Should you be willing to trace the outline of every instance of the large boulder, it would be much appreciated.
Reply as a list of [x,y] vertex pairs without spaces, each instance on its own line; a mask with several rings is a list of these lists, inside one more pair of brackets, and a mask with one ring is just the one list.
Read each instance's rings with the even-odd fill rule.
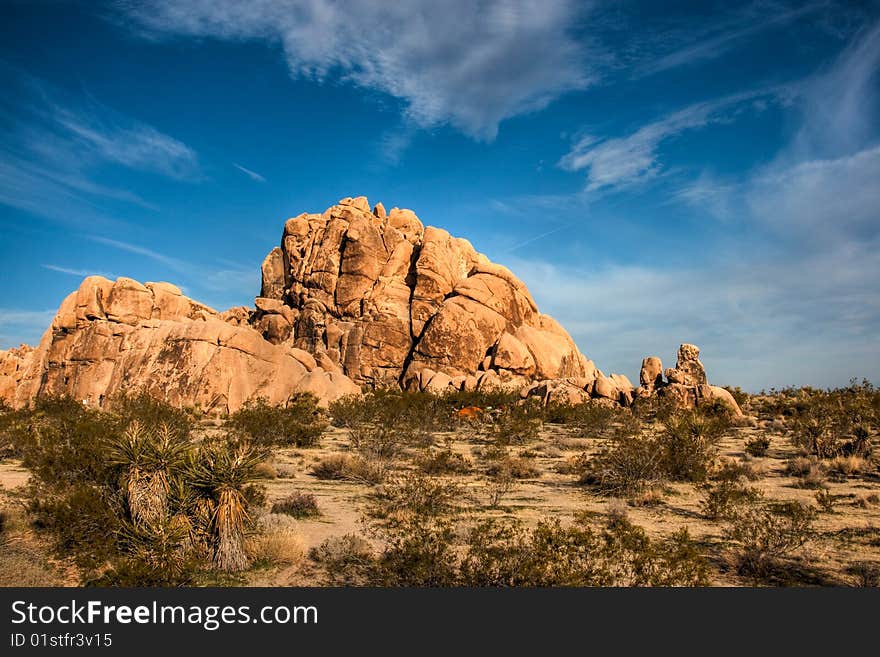
[[12,350],[0,353],[0,399],[19,407],[42,395],[70,395],[86,404],[101,407],[117,393],[144,391],[179,407],[198,406],[207,411],[233,412],[251,397],[263,396],[273,403],[284,403],[296,392],[312,391],[325,403],[342,395],[359,392],[359,386],[340,373],[322,371],[310,354],[285,344],[274,344],[242,320],[242,311],[234,310],[221,314],[182,295],[179,289],[166,283],[141,284],[125,277],[112,281],[102,277],[89,277],[63,301],[53,321],[35,351]]
[[663,384],[663,369],[661,359],[655,356],[649,356],[643,359],[640,374],[640,384],[643,389],[648,392],[652,392]]
[[680,345],[678,353],[677,363],[675,368],[668,368],[665,373],[667,380],[671,383],[676,383],[688,386],[692,386],[703,385],[707,383],[707,378],[704,367],[699,359],[700,349],[694,345],[685,343]]
[[[433,378],[420,375],[423,370],[444,374],[429,389],[511,386],[517,381],[592,376],[596,367],[581,354],[568,333],[551,318],[540,313],[525,284],[506,268],[491,262],[465,239],[455,237],[442,229],[424,225],[412,211],[376,205],[372,210],[365,197],[343,199],[320,214],[303,214],[286,221],[280,245],[264,259],[261,295],[251,322],[264,337],[275,344],[293,346],[310,352],[318,362],[326,362],[360,384],[379,385],[399,384],[410,390],[425,389]],[[269,299],[288,309],[287,314],[268,304]]]

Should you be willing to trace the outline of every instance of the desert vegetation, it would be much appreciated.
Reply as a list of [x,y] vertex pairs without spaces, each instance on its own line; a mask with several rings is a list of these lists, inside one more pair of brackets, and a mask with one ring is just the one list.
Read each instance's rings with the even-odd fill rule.
[[338,400],[322,411],[315,398],[303,394],[281,408],[256,398],[233,416],[218,419],[175,409],[142,395],[118,398],[107,411],[96,411],[69,399],[43,399],[27,410],[0,409],[0,550],[3,584],[182,585],[220,584],[438,586],[514,586],[877,585],[880,568],[880,469],[872,447],[880,430],[880,393],[867,381],[836,390],[789,389],[752,395],[733,389],[746,417],[733,417],[723,405],[680,410],[660,400],[626,409],[595,403],[545,406],[500,392],[435,394],[380,390]]

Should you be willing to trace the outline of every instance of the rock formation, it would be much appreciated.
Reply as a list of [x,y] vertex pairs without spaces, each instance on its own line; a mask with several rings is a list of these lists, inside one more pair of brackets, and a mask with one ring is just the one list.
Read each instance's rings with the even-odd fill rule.
[[719,399],[740,412],[729,392],[708,384],[697,346],[682,344],[676,366],[664,372],[659,358],[644,359],[638,389],[623,374],[606,375],[579,351],[569,334],[552,318],[540,313],[528,289],[512,272],[477,252],[468,241],[435,227],[425,227],[413,211],[370,205],[365,197],[345,198],[320,214],[302,214],[286,221],[281,241],[262,262],[262,288],[253,308],[239,306],[221,313],[185,297],[175,285],[89,277],[64,301],[36,350],[25,346],[0,353],[0,399],[21,407],[39,395],[69,394],[89,404],[100,405],[118,392],[144,390],[178,406],[199,406],[205,410],[234,411],[251,397],[261,396],[280,404],[301,390],[315,393],[324,403],[367,386],[399,385],[405,389],[437,392],[497,388],[521,391],[521,396],[540,396],[545,403],[575,404],[590,400],[627,406],[640,398],[661,393],[690,408]]
[[[662,363],[658,357],[649,357],[643,360],[641,378],[643,390],[649,394],[654,392],[671,399],[679,406],[689,408],[704,406],[719,402],[730,408],[734,415],[741,416],[742,412],[731,393],[722,387],[709,385],[704,367],[699,358],[700,350],[697,346],[685,343],[680,345],[676,367],[665,369],[666,383],[657,373],[662,370]],[[653,383],[649,386],[645,384],[645,379],[653,377]]]
[[251,397],[264,396],[272,403],[282,403],[296,392],[309,391],[326,401],[348,393],[358,392],[360,388],[341,373],[323,371],[308,353],[288,346],[271,344],[246,323],[242,324],[242,313],[233,311],[221,314],[184,296],[178,288],[167,283],[141,283],[125,277],[114,282],[99,276],[86,278],[77,290],[65,299],[37,348],[29,352],[14,350],[0,354],[3,374],[0,384],[2,398],[20,407],[39,395],[67,394],[90,405],[101,406],[117,392],[144,390],[179,407],[198,406],[206,410],[233,412]]
[[310,352],[323,367],[337,367],[357,383],[372,385],[400,384],[410,390],[446,390],[504,385],[515,388],[534,380],[567,377],[592,377],[596,366],[579,352],[569,334],[553,319],[540,313],[526,286],[505,267],[491,262],[465,239],[452,237],[447,231],[424,225],[412,211],[393,208],[387,214],[381,203],[371,210],[366,197],[347,198],[320,214],[303,214],[286,221],[280,246],[273,249],[264,260],[261,296],[257,300],[253,325],[273,344],[287,344]]

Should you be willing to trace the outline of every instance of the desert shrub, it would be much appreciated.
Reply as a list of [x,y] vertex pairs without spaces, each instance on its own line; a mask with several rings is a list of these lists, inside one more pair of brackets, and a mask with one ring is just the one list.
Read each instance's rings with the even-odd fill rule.
[[540,477],[541,473],[540,469],[533,464],[530,459],[508,455],[500,459],[495,459],[491,461],[486,469],[486,474],[491,478],[496,479],[509,477],[515,479],[530,479]]
[[381,388],[369,391],[362,395],[346,397],[331,403],[329,410],[334,425],[354,430],[369,427],[376,427],[395,432],[402,444],[426,444],[431,442],[431,437],[435,432],[448,428],[452,422],[451,413],[447,413],[443,396],[426,393],[412,393],[393,388]]
[[270,461],[264,461],[256,466],[255,471],[256,476],[262,479],[275,479],[279,477],[279,472],[275,465]]
[[417,472],[410,472],[384,484],[368,501],[367,514],[385,526],[401,524],[412,518],[421,519],[431,517],[437,517],[456,513],[460,508],[462,490],[458,484],[449,479],[437,477],[429,477]]
[[389,465],[383,460],[368,460],[359,455],[337,454],[325,457],[312,467],[311,474],[321,480],[350,480],[375,485],[383,482],[389,471]]
[[390,460],[400,455],[412,442],[412,434],[393,424],[377,423],[360,425],[350,430],[350,441],[352,448],[361,454],[364,458]]
[[838,477],[846,478],[847,477],[860,475],[866,472],[870,469],[870,461],[863,457],[851,455],[849,456],[836,456],[827,463],[829,473]]
[[485,427],[484,434],[488,439],[499,445],[507,445],[522,444],[533,440],[537,438],[542,425],[542,410],[540,404],[534,400],[528,399],[525,403],[508,405],[499,410],[492,418],[492,422]]
[[266,457],[266,452],[247,443],[231,443],[227,441],[210,441],[200,445],[197,453],[191,457],[187,473],[194,489],[209,509],[210,521],[208,525],[213,565],[221,571],[239,571],[249,567],[249,561],[245,548],[245,537],[252,520],[249,510],[250,505],[245,491],[257,480],[257,467]]
[[847,388],[826,391],[803,388],[784,396],[777,404],[777,411],[786,418],[785,422],[792,432],[792,440],[798,445],[819,458],[832,458],[836,456],[869,456],[871,451],[870,430],[877,431],[879,418],[878,393],[870,382],[864,381],[860,384],[853,380]]
[[356,455],[347,461],[345,471],[345,478],[354,481],[364,483],[371,485],[378,485],[385,481],[391,468],[389,464],[383,460],[369,460],[361,456]]
[[589,402],[572,405],[549,404],[544,408],[543,415],[544,422],[567,425],[584,437],[591,437],[603,435],[609,430],[617,419],[625,414],[629,416],[629,412],[599,404]]
[[880,563],[876,562],[860,561],[852,564],[846,568],[846,573],[852,577],[854,585],[860,587],[868,587],[873,588],[880,587]]
[[308,447],[316,445],[327,426],[326,414],[317,405],[317,398],[310,393],[297,393],[284,405],[270,405],[265,398],[252,399],[228,418],[227,424],[230,429],[241,432],[250,438],[254,444],[262,446],[285,446]]
[[317,478],[323,480],[340,480],[346,478],[347,467],[351,457],[346,454],[333,454],[322,459],[311,468],[311,474]]
[[725,478],[716,482],[708,483],[702,487],[703,495],[701,501],[701,511],[706,518],[713,520],[731,517],[736,514],[741,507],[757,503],[763,498],[762,492],[758,489],[747,486],[734,479]]
[[611,438],[594,457],[581,459],[580,483],[594,486],[602,493],[633,495],[647,488],[654,488],[664,480],[701,482],[706,479],[715,461],[717,441],[730,424],[725,415],[711,416],[698,411],[686,411],[668,416],[660,433],[641,433],[637,423],[619,425]]
[[294,492],[274,502],[271,508],[271,513],[276,514],[285,514],[297,518],[301,518],[314,517],[320,515],[317,500],[313,494],[297,492]]
[[666,476],[663,460],[663,448],[658,439],[653,435],[643,436],[625,432],[616,434],[593,458],[584,457],[576,464],[582,468],[579,483],[591,485],[604,494],[621,495],[635,494],[648,487],[652,487],[662,482]]
[[723,535],[737,546],[740,573],[757,576],[765,575],[774,563],[804,546],[812,538],[815,513],[813,508],[797,502],[769,502],[759,505],[752,505],[743,507],[731,517]]
[[707,565],[685,530],[665,540],[652,541],[642,529],[622,519],[615,519],[600,531],[578,524],[565,527],[558,520],[542,521],[531,531],[514,522],[502,523],[491,521],[483,522],[472,529],[468,536],[467,549],[460,566],[460,582],[470,586],[639,586],[701,585],[707,582]]
[[207,566],[205,559],[211,555],[218,569],[237,569],[247,564],[242,545],[249,524],[248,507],[253,504],[254,493],[263,490],[252,485],[256,467],[266,455],[233,437],[199,443],[191,436],[189,417],[145,396],[116,399],[114,413],[94,410],[67,398],[41,399],[21,418],[28,435],[22,443],[22,459],[33,474],[26,493],[34,524],[50,532],[58,552],[73,558],[82,571],[84,581],[100,585],[152,586],[189,584],[197,571]]
[[462,455],[448,448],[437,451],[432,451],[428,450],[417,458],[415,461],[416,466],[424,473],[430,475],[459,474],[466,474],[470,473],[472,469],[472,465],[469,459]]
[[816,492],[815,497],[819,511],[826,513],[834,513],[834,508],[838,500],[837,496],[833,494],[827,489],[822,488]]
[[796,477],[802,477],[810,473],[814,468],[821,467],[818,461],[815,457],[802,457],[798,456],[788,460],[785,469],[786,474]]
[[509,470],[501,470],[488,480],[487,486],[488,496],[487,503],[490,508],[495,509],[499,507],[505,497],[513,491],[516,485],[516,480]]
[[108,405],[112,412],[118,419],[118,425],[123,428],[127,427],[136,422],[148,430],[163,426],[167,427],[170,432],[181,440],[185,440],[189,438],[196,421],[194,414],[174,407],[144,392],[121,394],[113,398]]
[[700,411],[685,411],[669,418],[664,424],[664,430],[660,436],[659,442],[661,449],[663,466],[666,473],[672,480],[700,482],[706,479],[716,455],[716,445],[721,436],[730,426],[724,414],[710,415]]
[[761,479],[765,472],[763,467],[748,460],[722,459],[715,463],[719,466],[712,473],[712,478],[718,480],[737,480],[741,478],[750,481],[757,481]]
[[729,392],[741,409],[746,407],[750,401],[750,395],[739,387],[723,386],[723,388]]
[[786,468],[786,473],[796,478],[797,480],[795,485],[800,488],[816,489],[825,486],[825,479],[826,469],[823,463],[816,457],[796,457],[787,461]]
[[745,442],[745,451],[750,455],[756,457],[761,457],[765,456],[770,446],[770,438],[765,436],[758,436]]
[[271,565],[292,565],[301,562],[305,555],[304,545],[295,525],[287,515],[281,515],[273,513],[262,516],[259,520],[256,527],[257,531],[247,537],[246,548],[249,558],[256,563],[263,563]]
[[329,583],[334,586],[358,586],[370,583],[374,578],[373,574],[374,564],[374,552],[368,541],[354,534],[347,534],[342,536],[328,538],[319,545],[310,549],[309,557],[323,569]]
[[385,530],[385,546],[377,558],[371,574],[371,583],[380,586],[403,586],[426,587],[455,586],[458,580],[458,565],[455,543],[456,534],[454,523],[447,518],[434,516],[410,518]]

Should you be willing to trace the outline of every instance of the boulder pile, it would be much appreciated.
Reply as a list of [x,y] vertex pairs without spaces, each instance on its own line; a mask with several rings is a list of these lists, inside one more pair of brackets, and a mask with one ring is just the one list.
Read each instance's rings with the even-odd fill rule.
[[183,295],[177,287],[168,283],[140,283],[129,278],[88,277],[62,304],[38,346],[0,351],[0,400],[21,407],[40,395],[67,394],[97,407],[119,392],[144,390],[178,406],[198,406],[206,410],[233,412],[251,397],[263,396],[273,403],[282,403],[298,392],[311,391],[325,403],[367,387],[396,386],[413,391],[504,389],[542,398],[545,403],[577,403],[589,400],[628,406],[641,397],[660,394],[688,407],[719,399],[739,410],[727,391],[708,384],[697,346],[682,344],[676,366],[664,372],[659,358],[645,358],[637,388],[623,374],[606,375],[579,351],[571,337],[554,319],[540,312],[526,285],[509,270],[476,251],[469,242],[442,229],[424,225],[411,210],[370,205],[365,197],[345,198],[320,214],[302,214],[286,221],[279,246],[272,249],[262,263],[262,287],[253,307],[239,306],[220,313]]

